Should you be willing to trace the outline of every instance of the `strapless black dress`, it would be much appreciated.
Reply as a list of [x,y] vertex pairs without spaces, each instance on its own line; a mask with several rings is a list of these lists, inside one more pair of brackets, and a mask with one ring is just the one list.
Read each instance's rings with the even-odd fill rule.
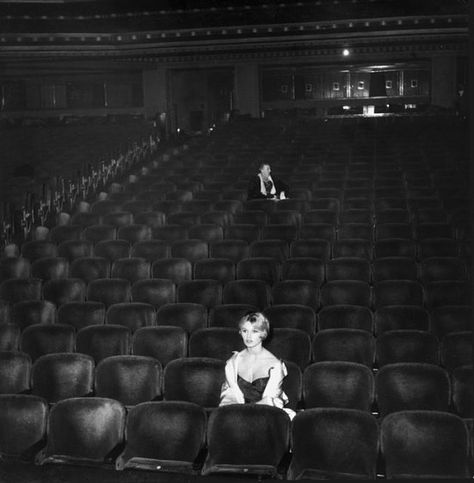
[[239,376],[238,375],[237,380],[238,385],[244,396],[245,403],[254,403],[261,400],[267,384],[269,379],[269,377],[260,378],[256,379],[251,383]]

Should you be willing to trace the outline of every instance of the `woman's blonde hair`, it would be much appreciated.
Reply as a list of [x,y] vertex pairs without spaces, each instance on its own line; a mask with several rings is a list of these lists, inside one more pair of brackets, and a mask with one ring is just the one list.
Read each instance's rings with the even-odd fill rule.
[[263,333],[262,340],[266,339],[269,333],[270,329],[270,324],[268,319],[260,312],[249,312],[243,316],[240,320],[238,326],[240,330],[244,324],[248,322],[255,326],[257,329]]

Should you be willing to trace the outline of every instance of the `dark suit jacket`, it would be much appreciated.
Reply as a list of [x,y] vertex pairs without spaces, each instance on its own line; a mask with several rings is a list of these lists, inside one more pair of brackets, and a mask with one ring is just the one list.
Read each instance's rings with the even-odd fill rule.
[[276,191],[275,195],[268,195],[266,196],[261,193],[260,188],[261,188],[259,176],[254,176],[250,181],[248,187],[248,199],[264,199],[268,198],[279,197],[281,192],[284,191],[286,197],[289,197],[289,189],[287,185],[277,178],[272,176],[272,178]]

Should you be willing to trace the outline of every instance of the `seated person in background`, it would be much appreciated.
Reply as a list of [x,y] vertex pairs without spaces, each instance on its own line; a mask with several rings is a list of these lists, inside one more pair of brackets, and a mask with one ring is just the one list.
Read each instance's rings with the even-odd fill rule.
[[222,387],[220,405],[253,403],[274,406],[285,410],[291,418],[295,415],[294,411],[283,407],[288,403],[288,398],[282,389],[282,383],[287,374],[287,370],[285,364],[262,346],[262,342],[268,335],[270,329],[269,320],[260,312],[250,312],[239,321],[240,334],[246,348],[239,352],[234,352],[231,358],[227,360],[225,370],[226,380]]
[[287,185],[276,178],[272,178],[270,174],[272,169],[268,163],[261,163],[259,166],[259,173],[250,180],[248,188],[248,199],[283,199],[288,198],[288,194],[289,189]]

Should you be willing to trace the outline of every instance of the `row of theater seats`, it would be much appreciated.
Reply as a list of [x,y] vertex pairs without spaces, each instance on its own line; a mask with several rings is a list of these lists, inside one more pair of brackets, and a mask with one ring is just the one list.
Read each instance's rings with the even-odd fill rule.
[[[48,300],[59,306],[68,302],[82,302],[86,300],[102,302],[107,306],[131,301],[149,303],[157,307],[166,303],[181,302],[199,303],[211,308],[220,304],[244,303],[253,305],[261,309],[273,304],[294,304],[307,305],[315,309],[329,305],[346,304],[359,305],[375,309],[387,305],[423,305],[430,309],[444,305],[470,305],[470,282],[465,279],[436,280],[422,283],[415,279],[400,278],[369,282],[368,265],[356,263],[340,268],[348,273],[352,269],[351,277],[315,281],[307,277],[287,278],[280,280],[271,278],[273,264],[259,260],[245,266],[249,273],[246,278],[224,281],[215,278],[183,279],[174,280],[184,272],[174,272],[176,263],[179,269],[188,268],[188,262],[169,258],[164,265],[168,272],[166,278],[96,278],[89,281],[85,278],[56,278],[44,281],[39,278],[16,278],[4,280],[0,285],[0,299],[12,304],[24,300]],[[316,274],[321,267],[320,262],[313,258],[313,267]],[[303,265],[302,272],[309,268]],[[366,280],[362,279],[365,270]],[[338,266],[334,263],[335,273]],[[358,268],[360,276],[356,277]],[[258,269],[261,273],[254,275]]]
[[[171,279],[176,284],[187,280],[212,279],[224,283],[238,279],[254,279],[273,284],[281,280],[309,280],[320,286],[326,282],[341,280],[358,280],[369,283],[375,283],[387,280],[406,280],[419,281],[424,284],[436,281],[450,280],[467,281],[470,275],[467,265],[458,257],[431,257],[418,261],[412,257],[377,257],[372,261],[363,257],[336,257],[326,260],[314,257],[290,257],[281,261],[271,256],[249,256],[236,262],[228,257],[195,258],[182,252],[172,255],[182,255],[148,260],[143,257],[121,257],[111,261],[104,256],[80,257],[70,261],[63,257],[44,257],[31,262],[25,258],[20,257],[0,259],[0,280],[37,278],[46,282],[53,279],[80,278],[87,282],[102,278],[123,278],[132,283],[142,279],[159,278]],[[205,243],[194,243],[195,254],[199,248],[206,249]],[[178,243],[181,248],[190,246],[190,240]]]
[[[2,379],[0,383],[0,394],[31,394],[44,398],[50,405],[71,397],[106,397],[118,400],[127,407],[154,400],[175,400],[193,402],[208,410],[218,407],[220,398],[221,387],[225,380],[225,361],[217,358],[199,357],[176,358],[168,362],[165,367],[154,357],[135,355],[121,355],[109,356],[97,361],[90,355],[82,353],[59,353],[42,355],[33,362],[27,353],[6,351],[0,353],[2,364]],[[331,360],[314,362],[302,369],[292,361],[285,361],[288,373],[283,382],[283,388],[289,399],[286,407],[296,411],[319,407],[335,407],[369,411],[381,419],[395,411],[423,409],[452,412],[464,418],[474,418],[472,378],[472,364],[466,364],[449,371],[435,364],[416,362],[401,362],[386,364],[375,373],[365,365],[357,362]]]
[[[117,227],[112,224],[72,225],[60,225],[52,228],[48,234],[50,241],[57,244],[67,241],[81,239],[95,243],[107,240],[121,239],[126,240],[131,244],[149,239],[165,240],[171,243],[181,239],[198,239],[210,243],[226,239],[242,239],[249,243],[262,239],[279,239],[291,244],[292,240],[313,238],[331,241],[355,238],[372,242],[392,238],[420,241],[434,238],[441,239],[456,240],[456,232],[449,224],[425,222],[413,225],[405,222],[386,222],[375,224],[371,222],[349,222],[338,225],[323,220],[327,218],[314,210],[306,215],[314,215],[310,220],[299,223],[292,222],[295,212],[281,211],[270,216],[270,223],[266,223],[267,217],[264,211],[244,211],[233,217],[234,223],[226,223],[229,216],[226,212],[220,211],[208,212],[205,216],[187,212],[176,213],[170,224],[157,224],[155,218],[162,216],[161,212],[151,211],[142,214],[147,219],[139,219],[140,223],[132,223]],[[22,251],[24,256],[31,259],[36,258],[43,253],[55,253],[55,247],[41,247],[41,243],[28,243]]]
[[[90,301],[82,302],[67,302],[58,307],[48,300],[23,300],[10,304],[0,299],[0,325],[14,324],[19,332],[34,324],[54,324],[69,325],[77,330],[92,325],[109,324],[122,325],[133,331],[143,327],[168,325],[180,327],[191,333],[198,329],[209,327],[235,327],[242,316],[249,312],[255,312],[259,308],[250,304],[222,304],[209,308],[202,304],[181,302],[165,304],[157,308],[153,305],[141,302],[129,302],[114,304],[107,307],[103,302]],[[440,338],[451,332],[471,330],[472,309],[470,305],[442,305],[431,310],[415,305],[391,305],[379,307],[374,310],[360,305],[336,304],[323,307],[317,312],[309,306],[297,304],[274,304],[263,309],[264,314],[270,319],[272,328],[294,328],[302,330],[312,336],[318,331],[337,328],[347,328],[360,329],[379,335],[390,330],[417,330],[428,331]]]
[[[22,261],[14,261],[9,258],[22,258],[31,264],[41,258],[62,257],[71,262],[78,258],[96,256],[112,261],[120,258],[141,257],[151,262],[163,258],[175,257],[188,259],[192,262],[208,258],[229,258],[236,263],[245,258],[259,256],[271,256],[281,262],[288,258],[303,257],[319,258],[323,260],[347,256],[371,259],[398,256],[413,258],[418,261],[434,257],[458,257],[466,264],[468,253],[464,244],[448,238],[436,237],[418,241],[390,236],[372,241],[362,237],[358,232],[359,238],[352,237],[333,239],[330,227],[327,239],[323,238],[328,225],[307,225],[302,229],[315,230],[309,237],[293,240],[284,240],[285,227],[279,227],[281,238],[257,239],[258,225],[251,224],[230,226],[227,233],[231,238],[218,239],[211,241],[201,238],[188,238],[186,229],[177,225],[162,227],[161,238],[137,241],[132,242],[126,238],[117,239],[113,238],[94,241],[88,240],[67,240],[56,245],[52,242],[38,240],[26,242],[22,247],[22,253],[0,258],[0,263],[2,279],[22,275],[29,267],[17,267]],[[216,225],[199,225],[198,230],[223,230]]]
[[[183,327],[172,325],[139,328],[133,332],[126,326],[113,324],[90,325],[76,331],[71,325],[55,324],[49,325],[37,324],[27,327],[21,334],[17,325],[3,324],[0,331],[2,351],[21,351],[27,354],[34,360],[46,354],[77,351],[92,356],[97,362],[109,356],[134,354],[155,357],[164,366],[173,359],[186,356],[228,359],[234,351],[244,349],[243,344],[236,328],[224,327],[212,327],[195,329],[190,335]],[[367,330],[347,328],[320,329],[313,337],[302,329],[290,328],[275,328],[264,345],[279,358],[293,362],[303,369],[313,361],[349,361],[363,364],[370,368],[378,368],[390,363],[403,362],[418,362],[439,364],[449,371],[472,362],[472,331],[453,331],[440,338],[427,331],[412,329],[390,330],[376,336]]]
[[335,280],[326,282],[320,285],[310,280],[283,280],[270,284],[262,280],[254,279],[231,280],[225,283],[212,279],[186,280],[176,284],[170,279],[141,279],[133,283],[123,278],[99,278],[86,283],[83,279],[69,278],[50,280],[43,283],[41,279],[29,278],[27,279],[8,279],[0,284],[0,299],[9,304],[13,304],[26,300],[48,300],[58,307],[66,303],[90,301],[101,302],[108,307],[117,303],[140,302],[150,304],[158,308],[164,304],[175,303],[197,303],[209,308],[224,304],[245,304],[252,305],[261,310],[272,305],[291,304],[306,305],[315,310],[334,305],[359,305],[373,310],[390,305],[411,305],[424,307],[429,310],[446,305],[469,305],[471,296],[469,281],[447,280],[431,282],[425,284],[412,280],[385,280],[372,284],[359,280]]
[[388,478],[469,478],[473,476],[472,455],[473,436],[472,421],[444,411],[414,410],[393,412],[378,423],[375,417],[364,411],[340,408],[314,408],[299,412],[291,421],[282,409],[263,405],[233,405],[220,407],[207,414],[203,408],[190,402],[174,401],[147,402],[136,405],[127,412],[121,403],[113,399],[98,397],[64,399],[49,409],[45,399],[30,395],[0,395],[0,421],[4,430],[0,436],[0,451],[8,457],[22,457],[39,465],[52,464],[83,464],[95,466],[174,472],[190,475],[232,475],[295,479],[348,478],[363,479]]

